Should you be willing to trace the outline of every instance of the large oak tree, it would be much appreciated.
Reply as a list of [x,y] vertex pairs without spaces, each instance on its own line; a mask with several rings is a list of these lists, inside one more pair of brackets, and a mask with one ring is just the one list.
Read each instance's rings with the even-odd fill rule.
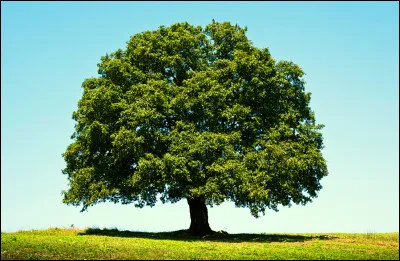
[[219,23],[214,21],[205,27],[181,23],[133,35],[128,42],[125,50],[120,49],[102,57],[98,67],[99,77],[86,79],[82,84],[83,94],[73,115],[76,124],[71,143],[63,155],[67,165],[62,172],[68,176],[69,188],[64,193],[64,203],[83,207],[82,211],[95,204],[107,201],[125,204],[135,203],[135,207],[154,206],[159,195],[162,202],[176,202],[185,198],[189,205],[191,221],[189,232],[196,236],[212,232],[208,222],[207,206],[217,205],[227,200],[233,201],[237,207],[248,207],[255,218],[268,208],[277,211],[278,205],[305,204],[315,197],[321,188],[320,179],[328,174],[326,163],[321,153],[323,139],[320,130],[324,125],[316,124],[313,111],[309,107],[310,93],[305,92],[302,68],[290,61],[274,61],[267,48],[261,49],[253,46],[246,36],[247,29],[227,22]]

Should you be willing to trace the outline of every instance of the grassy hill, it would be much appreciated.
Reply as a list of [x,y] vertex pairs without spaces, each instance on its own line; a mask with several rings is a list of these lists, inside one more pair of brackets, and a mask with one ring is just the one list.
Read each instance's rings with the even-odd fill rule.
[[290,259],[388,259],[399,260],[399,233],[378,233],[356,234],[333,233],[328,235],[324,234],[234,234],[218,233],[214,235],[200,238],[187,235],[184,230],[172,232],[154,233],[122,231],[115,229],[85,229],[87,230],[51,228],[47,230],[22,231],[11,233],[1,233],[1,259],[137,259]]

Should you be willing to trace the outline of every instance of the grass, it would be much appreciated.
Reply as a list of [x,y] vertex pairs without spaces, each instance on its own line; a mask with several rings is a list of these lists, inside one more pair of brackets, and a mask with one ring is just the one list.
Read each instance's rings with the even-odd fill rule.
[[152,233],[142,232],[120,231],[116,229],[104,229],[90,228],[85,230],[52,228],[47,230],[22,231],[11,233],[1,233],[1,259],[53,259],[57,260],[66,259],[201,259],[334,259],[372,259],[399,260],[399,233],[377,233],[355,234],[334,233],[329,235],[317,234],[235,234],[217,233],[211,236],[195,237],[187,235],[184,230],[172,232]]

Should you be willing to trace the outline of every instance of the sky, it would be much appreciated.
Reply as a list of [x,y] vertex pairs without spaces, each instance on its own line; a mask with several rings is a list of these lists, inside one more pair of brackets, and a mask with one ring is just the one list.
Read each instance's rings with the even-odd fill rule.
[[205,26],[214,19],[218,22],[228,21],[248,28],[247,37],[259,48],[268,47],[275,60],[291,60],[305,71],[305,90],[312,93],[310,107],[315,113],[317,122],[326,125],[322,131],[325,147],[322,152],[327,162],[329,175],[321,180],[322,189],[313,201],[305,206],[279,207],[280,211],[267,210],[265,216],[255,219],[247,208],[236,208],[231,201],[209,208],[209,222],[212,230],[224,230],[230,233],[325,233],[332,232],[357,233],[399,232],[399,2],[136,2],[13,2],[1,1],[1,232],[8,232],[55,227],[103,227],[123,230],[157,232],[187,229],[190,224],[189,208],[185,200],[172,204],[157,203],[155,207],[136,208],[132,205],[101,203],[81,213],[80,208],[63,204],[61,191],[68,188],[67,177],[60,172],[66,165],[61,155],[72,141],[70,137],[74,130],[72,115],[82,94],[81,84],[86,78],[97,77],[97,64],[103,55],[125,47],[128,40],[134,34],[179,22]]

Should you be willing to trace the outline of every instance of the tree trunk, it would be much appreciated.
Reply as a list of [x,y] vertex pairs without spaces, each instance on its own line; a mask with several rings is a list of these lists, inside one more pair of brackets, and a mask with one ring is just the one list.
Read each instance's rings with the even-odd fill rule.
[[192,199],[187,199],[189,206],[190,211],[191,223],[190,227],[188,231],[191,235],[200,236],[212,233],[213,232],[210,227],[208,221],[208,212],[207,207],[205,203],[205,200],[200,198],[196,198]]

